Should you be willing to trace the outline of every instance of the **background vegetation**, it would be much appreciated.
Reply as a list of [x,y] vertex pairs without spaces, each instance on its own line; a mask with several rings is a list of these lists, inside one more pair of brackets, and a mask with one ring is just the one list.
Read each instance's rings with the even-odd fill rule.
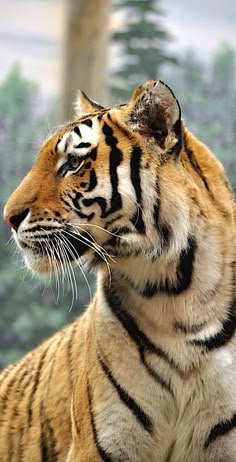
[[[112,3],[114,8],[122,17],[122,26],[114,34],[112,39],[118,53],[118,65],[114,66],[110,79],[111,100],[116,101],[126,100],[135,86],[151,77],[156,77],[166,81],[173,89],[180,100],[185,121],[189,128],[208,145],[224,163],[232,184],[236,189],[236,170],[235,155],[236,133],[236,95],[235,52],[230,44],[221,43],[207,64],[195,56],[194,51],[190,50],[178,59],[167,51],[167,43],[172,39],[170,33],[166,30],[160,2],[152,0],[117,0]],[[70,291],[61,294],[58,302],[55,284],[50,288],[33,280],[19,268],[18,257],[9,241],[10,233],[6,225],[1,221],[0,228],[1,238],[0,259],[0,367],[18,358],[24,353],[66,323],[71,322],[89,301],[89,292],[81,274],[77,273],[79,295],[70,312],[71,298]],[[17,65],[12,68],[0,87],[0,204],[2,209],[8,196],[31,166],[41,142],[46,136],[47,126],[42,108],[40,89],[32,82],[26,80]],[[58,113],[55,109],[61,102],[51,101],[50,121],[58,122]],[[62,112],[69,114],[72,95],[63,98],[68,101]],[[103,38],[101,42],[97,41],[100,52],[106,35],[103,29]],[[66,47],[70,49],[70,42],[73,38],[67,37]],[[94,12],[94,21],[102,19]],[[99,93],[101,89],[93,87],[93,91]],[[108,94],[108,84],[103,92]],[[80,27],[76,23],[69,27]],[[75,0],[69,0],[72,7]],[[104,9],[104,2],[98,2],[97,6],[101,3]],[[68,87],[63,93],[68,95]],[[91,14],[84,10],[84,15]],[[93,41],[93,54],[95,45]],[[88,38],[87,48],[90,42]]]

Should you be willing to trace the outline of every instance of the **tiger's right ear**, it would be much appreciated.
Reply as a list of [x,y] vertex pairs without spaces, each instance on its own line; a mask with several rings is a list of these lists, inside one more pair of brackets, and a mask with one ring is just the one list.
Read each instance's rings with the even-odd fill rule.
[[152,139],[158,148],[165,152],[178,154],[182,146],[182,132],[181,111],[180,106],[175,96],[170,88],[166,84],[161,81],[149,80],[145,84],[138,87],[135,91],[130,102],[127,105],[125,121],[128,126],[134,131],[138,132],[147,139]]
[[75,118],[77,118],[90,113],[91,113],[105,108],[98,103],[92,100],[81,90],[79,90],[77,94],[77,98],[74,105],[74,114]]

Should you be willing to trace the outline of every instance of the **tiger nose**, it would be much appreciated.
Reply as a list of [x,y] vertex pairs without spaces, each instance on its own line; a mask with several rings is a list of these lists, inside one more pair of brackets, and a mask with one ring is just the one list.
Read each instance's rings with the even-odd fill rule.
[[17,231],[20,225],[24,219],[25,219],[29,212],[29,208],[25,208],[19,212],[17,211],[13,213],[13,212],[10,213],[4,216],[4,218],[8,225]]

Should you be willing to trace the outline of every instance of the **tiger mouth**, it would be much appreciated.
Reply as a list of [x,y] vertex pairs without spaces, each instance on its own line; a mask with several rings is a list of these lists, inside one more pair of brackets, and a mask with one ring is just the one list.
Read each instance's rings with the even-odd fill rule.
[[29,251],[32,255],[38,258],[54,259],[60,262],[73,261],[84,255],[85,252],[92,247],[93,242],[86,233],[77,234],[65,230],[58,233],[53,233],[49,235],[42,236],[37,236],[29,243],[20,239],[16,239],[22,251],[25,252]]

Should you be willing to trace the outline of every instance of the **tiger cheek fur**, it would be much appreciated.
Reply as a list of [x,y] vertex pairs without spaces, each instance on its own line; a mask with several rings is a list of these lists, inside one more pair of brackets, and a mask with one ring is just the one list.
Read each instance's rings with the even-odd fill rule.
[[72,271],[72,264],[80,264],[80,258],[97,271],[97,290],[93,300],[84,314],[72,324],[56,334],[17,363],[6,368],[0,375],[0,461],[5,462],[90,462],[94,461],[113,462],[236,462],[236,428],[235,261],[235,227],[233,198],[222,167],[206,146],[193,136],[184,125],[179,104],[170,88],[161,81],[150,80],[136,89],[129,103],[107,109],[92,101],[81,91],[78,96],[75,121],[59,130],[45,142],[33,168],[7,202],[4,214],[27,265],[37,273]]

